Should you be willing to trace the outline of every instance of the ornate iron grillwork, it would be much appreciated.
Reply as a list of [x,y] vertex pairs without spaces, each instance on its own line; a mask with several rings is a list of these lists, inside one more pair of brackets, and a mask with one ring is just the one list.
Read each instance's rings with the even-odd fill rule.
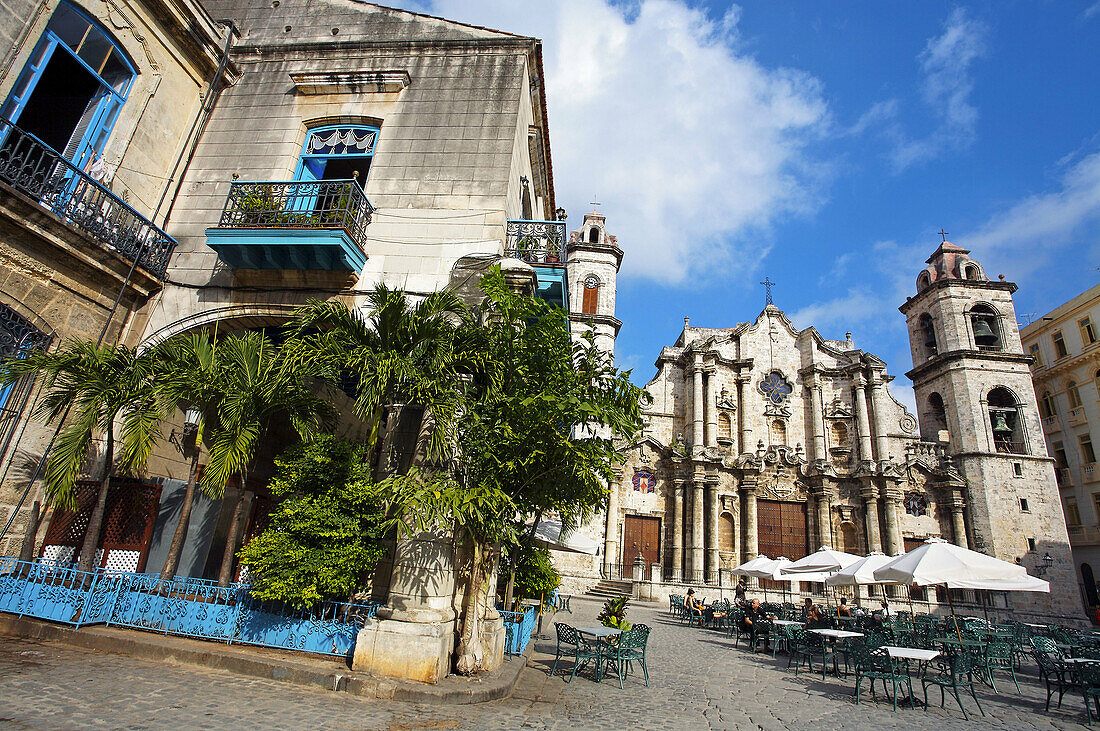
[[44,333],[8,306],[0,304],[0,363],[18,353],[34,350],[44,350],[51,340],[51,336]]
[[566,227],[564,221],[540,221],[508,220],[506,230],[505,256],[515,257],[531,264],[555,266],[564,266],[566,258]]
[[324,180],[320,181],[252,182],[233,182],[219,224],[220,228],[299,229],[343,229],[360,248],[365,247],[367,227],[375,210],[355,180]]
[[59,217],[131,261],[135,261],[158,278],[165,279],[168,262],[177,242],[104,186],[90,177],[41,140],[0,117],[0,180],[33,199]]

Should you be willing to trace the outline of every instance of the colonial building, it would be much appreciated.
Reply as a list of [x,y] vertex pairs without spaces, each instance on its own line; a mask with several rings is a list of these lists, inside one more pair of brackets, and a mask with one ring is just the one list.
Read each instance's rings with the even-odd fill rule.
[[1077,296],[1023,328],[1020,333],[1025,352],[1032,356],[1031,371],[1048,452],[1053,458],[1081,593],[1087,606],[1094,609],[1098,604],[1096,571],[1100,571],[1100,472],[1097,468],[1094,440],[1100,441],[1100,291],[1099,284]]
[[[945,241],[930,258],[917,280],[917,293],[904,303],[915,365],[907,375],[913,380],[919,409],[916,418],[891,395],[886,363],[853,343],[850,332],[843,340],[827,339],[812,327],[799,331],[771,301],[754,321],[729,328],[693,327],[687,319],[675,344],[663,348],[656,361],[657,373],[645,388],[652,398],[643,434],[629,449],[618,484],[613,485],[604,530],[603,576],[630,578],[639,555],[652,581],[716,584],[729,582],[728,570],[759,554],[797,559],[823,545],[862,555],[873,550],[895,555],[935,536],[1024,565],[1052,581],[1052,595],[1028,603],[1065,615],[1079,613],[1052,463],[1045,450],[1027,363],[1015,324],[1011,282],[989,280],[966,251]],[[1054,561],[1049,570],[1041,559],[1048,553]]]
[[[614,317],[614,278],[622,255],[598,214],[586,218],[581,237],[568,242],[564,211],[555,202],[540,40],[352,0],[219,0],[163,6],[156,0],[72,0],[48,5],[19,0],[0,26],[11,47],[0,70],[0,96],[7,121],[0,131],[0,248],[5,352],[57,343],[66,335],[97,336],[120,290],[122,308],[105,337],[142,347],[197,329],[279,329],[300,305],[314,298],[363,306],[366,294],[380,281],[419,296],[447,287],[469,294],[486,268],[499,261],[548,300],[579,313],[573,331],[590,329],[610,351],[619,323]],[[461,591],[455,587],[453,540],[425,534],[400,545],[380,568],[372,589],[387,606],[357,646],[357,668],[431,682],[448,673]],[[172,437],[150,460],[140,503],[117,508],[142,527],[124,553],[105,547],[100,563],[116,569],[159,569],[176,523],[191,454],[181,440],[183,414],[163,430]],[[244,485],[228,485],[223,500],[197,499],[181,561],[180,574],[212,577],[225,554],[237,503],[246,503],[242,537],[258,532],[271,503],[266,492],[274,457],[290,437],[273,426]],[[22,511],[14,508],[51,434],[31,414],[31,384],[20,384],[7,398],[4,464],[11,467],[1,498],[18,523],[5,533],[4,553],[18,551]],[[76,531],[47,537],[46,555],[65,561],[80,546],[79,520]],[[340,435],[353,437],[363,428],[339,394]],[[394,417],[395,432],[409,425]]]

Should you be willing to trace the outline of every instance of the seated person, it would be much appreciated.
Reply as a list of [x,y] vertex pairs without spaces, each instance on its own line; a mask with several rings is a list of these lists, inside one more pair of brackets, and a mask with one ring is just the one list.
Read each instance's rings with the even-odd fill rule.
[[686,595],[684,603],[685,609],[693,616],[702,616],[705,606],[702,602],[697,601],[694,596],[694,590],[689,588]]
[[753,599],[749,605],[745,610],[745,615],[741,622],[743,631],[753,631],[756,624],[763,619],[775,619],[775,617],[766,614],[763,609],[759,599]]
[[884,623],[887,619],[893,615],[893,612],[889,606],[886,599],[882,599],[881,602],[880,609],[876,610],[872,615],[872,619],[880,623]]
[[837,608],[837,613],[838,617],[853,617],[851,609],[847,605],[847,598],[842,597],[839,605]]
[[813,604],[811,598],[806,598],[803,609],[803,619],[806,624],[807,628],[816,628],[824,625],[824,615],[820,608]]

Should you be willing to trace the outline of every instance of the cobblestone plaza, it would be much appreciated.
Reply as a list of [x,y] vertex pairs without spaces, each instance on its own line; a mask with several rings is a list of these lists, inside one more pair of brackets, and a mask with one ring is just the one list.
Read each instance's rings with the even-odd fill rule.
[[[977,690],[987,717],[981,719],[971,698],[963,699],[972,720],[965,722],[957,707],[893,710],[885,701],[871,702],[865,691],[858,707],[852,697],[853,679],[787,671],[785,657],[736,649],[724,633],[683,626],[660,607],[636,605],[629,608],[629,619],[652,626],[649,648],[650,688],[645,687],[639,675],[629,676],[622,691],[612,679],[596,684],[587,672],[570,682],[547,676],[554,643],[539,640],[511,698],[483,705],[441,706],[379,701],[238,676],[215,670],[150,662],[6,636],[0,636],[0,726],[19,728],[250,728],[475,729],[590,729],[875,728],[1070,728],[1085,721],[1080,696],[1067,696],[1061,710],[1043,711],[1043,693],[1033,664],[1026,663],[1020,677],[1022,698],[1007,679],[999,695],[984,685]],[[573,599],[573,613],[558,618],[578,626],[593,624],[600,605],[580,597]]]

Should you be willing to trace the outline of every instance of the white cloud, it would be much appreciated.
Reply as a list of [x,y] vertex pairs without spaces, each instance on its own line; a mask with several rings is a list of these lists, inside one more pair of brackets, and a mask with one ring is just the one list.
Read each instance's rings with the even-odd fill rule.
[[988,275],[993,276],[996,271],[1011,271],[1013,280],[1017,280],[1039,269],[1050,262],[1052,255],[1083,238],[1093,238],[1100,223],[1100,152],[1095,152],[1069,164],[1061,178],[1057,190],[1030,196],[995,214],[975,231],[960,239],[982,259]]
[[737,32],[740,10],[735,7],[716,20],[679,0],[642,0],[624,5],[606,0],[563,0],[551,3],[518,3],[501,0],[435,0],[431,11],[447,17],[543,38],[557,199],[576,224],[594,194],[604,205],[609,227],[629,254],[624,261],[624,272],[671,283],[754,268],[767,247],[761,243],[774,220],[815,209],[824,166],[807,162],[802,153],[805,143],[823,132],[828,119],[818,80],[797,70],[765,67],[740,47]]
[[1095,2],[1083,11],[1082,18],[1086,20],[1099,14],[1100,14],[1100,2]]
[[985,53],[988,30],[984,24],[970,17],[964,8],[959,7],[952,12],[945,23],[943,33],[930,39],[918,58],[923,76],[921,95],[931,114],[938,122],[938,127],[924,138],[910,139],[896,127],[891,130],[891,135],[895,137],[896,145],[890,156],[894,169],[899,172],[914,164],[931,159],[946,151],[963,149],[973,142],[979,112],[969,100],[974,84],[971,74],[971,65]]

